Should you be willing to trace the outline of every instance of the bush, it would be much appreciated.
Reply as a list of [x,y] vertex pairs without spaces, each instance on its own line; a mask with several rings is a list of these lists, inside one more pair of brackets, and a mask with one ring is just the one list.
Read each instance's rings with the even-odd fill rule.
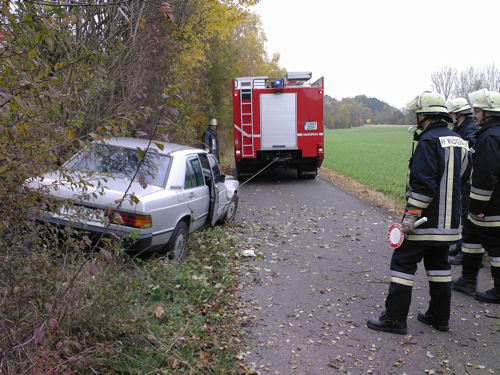
[[[16,254],[10,250],[0,255],[2,279],[3,302],[1,312],[3,319],[0,343],[2,354],[0,371],[13,373],[66,374],[87,372],[136,374],[169,370],[184,373],[236,373],[236,348],[231,291],[237,275],[231,271],[233,256],[230,249],[234,246],[235,237],[229,234],[230,229],[218,227],[213,230],[194,234],[190,241],[192,254],[185,263],[169,262],[166,257],[151,257],[147,259],[130,259],[115,243],[95,254],[76,250],[74,246],[79,240],[71,230],[48,230],[44,241],[19,247]],[[48,247],[47,242],[58,245]]]

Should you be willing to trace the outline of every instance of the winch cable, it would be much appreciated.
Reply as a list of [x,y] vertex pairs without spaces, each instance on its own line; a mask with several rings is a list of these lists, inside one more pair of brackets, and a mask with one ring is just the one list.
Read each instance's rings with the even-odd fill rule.
[[288,159],[290,158],[276,157],[270,163],[260,170],[254,174],[248,179],[246,180],[238,186],[240,187],[244,185],[248,182],[254,178],[277,161],[283,161]]

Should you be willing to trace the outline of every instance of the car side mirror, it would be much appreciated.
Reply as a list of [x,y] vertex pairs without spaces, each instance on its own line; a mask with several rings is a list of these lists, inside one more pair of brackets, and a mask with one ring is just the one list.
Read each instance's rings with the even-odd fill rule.
[[226,176],[227,175],[221,174],[220,178],[221,182],[225,182]]

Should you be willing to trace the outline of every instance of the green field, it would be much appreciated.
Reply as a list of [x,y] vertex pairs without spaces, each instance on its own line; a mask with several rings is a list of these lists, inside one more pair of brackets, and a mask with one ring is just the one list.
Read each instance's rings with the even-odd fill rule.
[[412,143],[412,135],[408,133],[408,126],[370,126],[350,129],[329,130],[325,131],[325,159],[322,166],[336,171],[345,176],[350,177],[403,203],[404,198],[408,161],[411,155]]

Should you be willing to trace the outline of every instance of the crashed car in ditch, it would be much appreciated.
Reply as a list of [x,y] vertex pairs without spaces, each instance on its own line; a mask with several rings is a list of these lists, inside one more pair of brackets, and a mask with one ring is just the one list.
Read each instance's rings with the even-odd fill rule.
[[239,181],[222,173],[213,155],[204,150],[176,144],[132,138],[121,137],[94,142],[75,155],[58,170],[28,181],[29,188],[42,189],[57,202],[56,208],[42,210],[37,220],[58,225],[69,225],[95,237],[106,235],[122,238],[126,250],[133,252],[156,251],[169,253],[172,258],[179,259],[184,255],[189,234],[205,227],[233,220],[238,206],[238,194]]

